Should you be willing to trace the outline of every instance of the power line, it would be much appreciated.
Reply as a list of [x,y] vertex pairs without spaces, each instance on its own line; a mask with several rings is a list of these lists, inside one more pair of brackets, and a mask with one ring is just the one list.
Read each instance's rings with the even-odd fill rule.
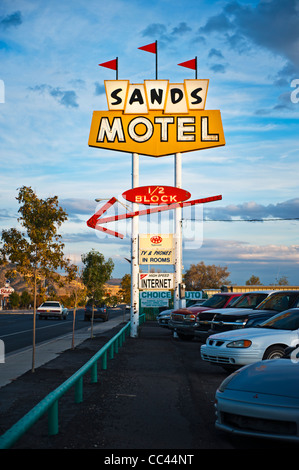
[[257,219],[199,219],[185,218],[181,219],[183,220],[187,220],[205,222],[254,222],[260,222],[279,221],[298,221],[299,219],[299,218],[277,218]]

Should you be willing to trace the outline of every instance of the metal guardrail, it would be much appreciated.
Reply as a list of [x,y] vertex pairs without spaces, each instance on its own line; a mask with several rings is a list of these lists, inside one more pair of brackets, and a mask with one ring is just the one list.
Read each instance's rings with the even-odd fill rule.
[[[81,403],[83,400],[83,378],[86,373],[91,371],[91,383],[97,383],[98,375],[98,361],[102,358],[102,370],[107,370],[108,359],[113,359],[115,354],[119,352],[119,349],[123,344],[127,335],[129,335],[131,326],[130,322],[125,326],[112,338],[83,366],[74,374],[62,384],[42,400],[22,418],[3,434],[0,438],[0,449],[7,449],[13,446],[17,441],[24,434],[48,411],[48,436],[59,434],[58,400],[71,388],[75,386],[75,403]],[[139,320],[139,326],[145,321],[145,315],[140,315]]]

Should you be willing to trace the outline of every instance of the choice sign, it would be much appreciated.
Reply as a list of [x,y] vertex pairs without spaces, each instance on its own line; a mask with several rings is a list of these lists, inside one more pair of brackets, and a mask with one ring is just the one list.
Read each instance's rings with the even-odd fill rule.
[[134,188],[126,191],[122,194],[123,198],[131,202],[135,203],[139,203],[147,205],[154,204],[170,204],[184,201],[190,198],[191,194],[187,191],[180,188],[168,186],[158,186],[154,185],[152,186],[146,186]]
[[177,153],[181,153],[225,145],[220,110],[205,110],[205,105],[209,79],[197,79],[195,80],[184,80],[183,84],[169,84],[169,80],[145,80],[143,84],[130,84],[128,80],[113,80],[105,81],[105,87],[109,111],[94,111],[89,136],[89,146],[134,153],[157,157]]

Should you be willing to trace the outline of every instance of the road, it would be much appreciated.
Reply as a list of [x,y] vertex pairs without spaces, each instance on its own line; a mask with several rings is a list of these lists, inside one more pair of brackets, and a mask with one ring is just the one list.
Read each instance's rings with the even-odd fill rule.
[[[33,325],[33,313],[0,313],[0,339],[4,341],[6,355],[20,349],[26,348],[32,345]],[[42,320],[36,319],[36,344],[64,335],[71,333],[73,326],[73,310],[70,310],[66,320],[54,319]],[[89,323],[84,321],[84,309],[77,309],[76,316],[75,329],[78,330],[88,327]],[[123,314],[121,308],[111,308],[109,311],[109,319]],[[93,321],[96,322],[102,322],[101,318]]]

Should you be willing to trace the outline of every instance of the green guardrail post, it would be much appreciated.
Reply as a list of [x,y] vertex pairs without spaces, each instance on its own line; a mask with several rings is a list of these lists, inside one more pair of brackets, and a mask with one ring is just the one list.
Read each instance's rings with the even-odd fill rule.
[[58,434],[59,430],[58,411],[58,400],[56,400],[50,407],[48,410],[48,434],[49,436]]
[[109,354],[110,352],[109,358],[112,359],[114,358],[114,343],[112,343],[109,349]]
[[75,387],[75,403],[79,403],[83,402],[83,376],[80,376],[76,382]]
[[103,355],[102,358],[102,368],[103,370],[107,370],[107,350],[106,350]]
[[98,379],[97,374],[97,361],[95,361],[91,368],[91,383],[97,383]]

